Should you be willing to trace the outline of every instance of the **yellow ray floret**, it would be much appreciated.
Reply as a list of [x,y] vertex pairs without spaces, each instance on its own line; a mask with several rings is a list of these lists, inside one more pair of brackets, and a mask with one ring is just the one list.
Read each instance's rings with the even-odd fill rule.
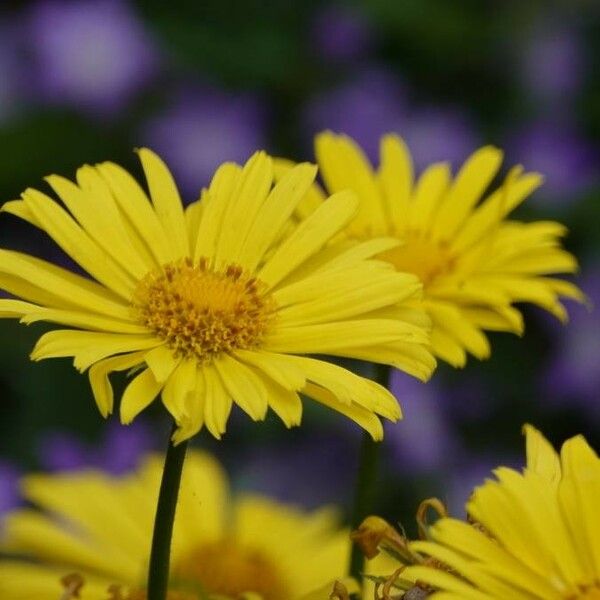
[[[230,497],[226,478],[219,464],[207,454],[191,452],[184,467],[173,538],[169,600],[202,600],[208,598],[238,598],[246,592],[266,600],[327,599],[336,579],[343,577],[350,547],[348,533],[338,526],[335,511],[327,507],[307,512],[258,496]],[[0,564],[0,596],[4,600],[61,599],[61,588],[71,580],[78,583],[82,600],[107,600],[113,598],[145,600],[145,580],[154,513],[162,469],[162,460],[157,456],[147,459],[138,472],[118,478],[96,471],[87,471],[64,474],[27,476],[23,482],[23,492],[34,508],[18,510],[9,515],[4,523],[2,553]]]
[[522,600],[597,600],[600,596],[600,513],[598,509],[598,495],[600,491],[600,460],[582,436],[571,438],[562,447],[560,458],[536,428],[527,425],[527,468],[521,473],[504,467],[495,471],[496,478],[477,488],[466,509],[475,525],[444,517],[429,529],[430,541],[414,542],[411,549],[436,559],[439,569],[421,566],[408,567],[402,575],[428,584],[439,590],[432,598],[498,600],[512,598]]
[[177,422],[176,443],[205,427],[216,437],[223,435],[233,402],[255,420],[263,419],[269,407],[290,427],[300,423],[302,409],[300,392],[354,420],[377,440],[383,436],[379,415],[395,421],[401,416],[397,402],[387,390],[340,367],[304,355],[319,354],[361,358],[392,365],[427,380],[436,363],[429,349],[430,319],[415,304],[423,290],[417,276],[396,272],[389,263],[372,258],[397,246],[397,239],[374,239],[361,243],[331,242],[354,220],[360,203],[351,191],[339,192],[300,221],[293,215],[312,189],[317,168],[309,164],[296,165],[274,185],[272,158],[258,151],[243,167],[228,162],[220,167],[200,199],[184,210],[172,175],[159,157],[148,149],[138,151],[146,177],[148,194],[124,169],[110,162],[78,169],[76,183],[55,175],[46,179],[63,204],[32,188],[25,191],[20,200],[7,202],[2,209],[43,230],[90,276],[85,277],[35,257],[0,248],[0,287],[15,297],[0,300],[0,317],[19,318],[25,323],[48,321],[68,327],[43,334],[32,352],[33,360],[71,356],[78,370],[87,370],[97,404],[104,417],[113,411],[113,391],[108,377],[116,370],[134,373],[120,403],[121,422],[128,423],[159,396]]
[[[389,236],[400,241],[398,245],[377,255],[400,271],[417,275],[423,284],[424,292],[421,304],[433,321],[432,344],[435,355],[455,366],[463,366],[469,353],[481,359],[489,357],[490,345],[484,331],[507,331],[519,334],[523,331],[522,314],[515,308],[514,303],[532,302],[564,321],[567,316],[560,297],[582,299],[582,294],[573,284],[553,276],[558,273],[573,273],[578,268],[574,257],[561,247],[561,239],[567,231],[561,224],[552,222],[525,223],[507,220],[508,215],[542,183],[542,177],[536,173],[524,173],[520,167],[513,168],[499,188],[482,198],[499,171],[503,153],[490,145],[477,150],[453,177],[447,163],[432,164],[415,180],[410,152],[399,136],[387,135],[382,138],[379,169],[375,170],[359,147],[349,137],[326,132],[317,136],[315,143],[316,156],[325,188],[332,194],[344,190],[353,190],[361,200],[356,213],[335,239],[369,240],[376,237]],[[315,185],[300,205],[297,213],[302,219],[320,208],[327,195]],[[277,165],[278,174],[286,174],[293,164],[281,160]]]

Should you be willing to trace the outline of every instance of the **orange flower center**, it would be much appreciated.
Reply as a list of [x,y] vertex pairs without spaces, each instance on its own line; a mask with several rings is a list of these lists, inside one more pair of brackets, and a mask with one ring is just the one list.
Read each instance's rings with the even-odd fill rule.
[[425,287],[431,284],[439,277],[452,271],[455,263],[455,258],[445,244],[433,241],[415,232],[407,232],[402,245],[382,253],[377,258],[390,262],[399,271],[413,273],[419,278]]
[[174,566],[172,578],[174,588],[185,590],[200,586],[208,594],[223,595],[234,598],[245,592],[253,592],[265,600],[284,600],[290,596],[285,579],[271,559],[259,550],[244,546],[231,540],[226,539],[201,545]]
[[575,595],[570,596],[565,600],[600,600],[600,583],[590,586],[583,586],[580,592]]
[[250,349],[258,346],[273,320],[275,312],[275,305],[264,284],[244,271],[240,266],[231,264],[220,270],[213,269],[205,258],[195,263],[187,259],[174,263],[168,264],[158,271],[149,273],[139,284],[134,296],[133,304],[137,319],[159,337],[180,356],[192,357],[205,362],[222,353],[226,353],[239,349]]

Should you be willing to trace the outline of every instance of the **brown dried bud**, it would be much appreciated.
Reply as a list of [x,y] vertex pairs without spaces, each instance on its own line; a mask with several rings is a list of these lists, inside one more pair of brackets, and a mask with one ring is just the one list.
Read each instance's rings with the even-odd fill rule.
[[432,510],[437,514],[438,518],[448,517],[448,512],[443,502],[436,498],[429,498],[421,502],[417,510],[416,517],[420,539],[427,539],[428,537],[427,531],[430,525],[427,518],[428,511]]
[[64,591],[60,599],[61,600],[70,600],[74,598],[80,598],[80,592],[83,587],[85,582],[83,577],[77,573],[71,573],[61,578],[60,583],[64,586]]
[[407,540],[393,527],[382,518],[375,516],[368,516],[361,524],[358,529],[351,533],[351,538],[353,542],[357,544],[365,556],[369,559],[371,559],[378,555],[380,550],[391,550],[394,555],[405,555],[407,551]]
[[350,595],[348,590],[346,586],[340,580],[336,580],[334,584],[333,589],[329,597],[332,600],[350,600]]
[[420,587],[416,586],[409,590],[403,595],[402,600],[422,600],[428,597],[430,593],[426,590]]

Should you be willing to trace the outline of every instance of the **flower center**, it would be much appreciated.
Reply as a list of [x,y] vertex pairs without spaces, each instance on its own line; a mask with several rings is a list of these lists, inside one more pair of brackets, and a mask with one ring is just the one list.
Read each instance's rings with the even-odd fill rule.
[[209,594],[223,595],[234,598],[245,592],[253,592],[265,600],[284,600],[290,596],[286,583],[279,570],[269,557],[258,550],[240,545],[232,540],[227,539],[200,545],[173,568],[173,583],[175,588],[185,590],[200,586],[203,591]]
[[148,274],[140,282],[134,296],[133,304],[137,319],[163,340],[180,356],[193,357],[205,363],[221,353],[257,347],[260,343],[275,315],[275,304],[271,296],[266,293],[266,286],[237,265],[231,264],[220,270],[213,269],[205,258],[195,263],[187,259],[165,265],[159,270]]
[[414,232],[408,232],[404,240],[404,244],[380,254],[378,258],[392,263],[397,270],[412,273],[419,277],[424,286],[431,284],[436,278],[449,272],[453,269],[455,259],[445,244],[435,242]]
[[[119,587],[115,586],[108,592],[112,594],[108,600],[147,600],[147,592],[144,590],[132,590],[124,593]],[[200,596],[193,593],[171,591],[167,591],[167,600],[200,600]]]
[[600,600],[600,583],[595,585],[582,587],[581,591],[578,594],[568,597],[567,600]]

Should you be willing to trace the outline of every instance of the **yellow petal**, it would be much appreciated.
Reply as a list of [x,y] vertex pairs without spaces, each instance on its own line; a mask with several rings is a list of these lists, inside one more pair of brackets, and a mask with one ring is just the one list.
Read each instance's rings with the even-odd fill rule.
[[46,261],[16,252],[0,249],[0,279],[5,290],[40,304],[46,304],[53,308],[80,309],[124,320],[130,320],[131,315],[129,306],[121,301],[115,294],[98,284]]
[[204,417],[205,423],[208,429],[215,438],[220,439],[222,434],[225,432],[228,418],[231,411],[233,401],[214,365],[211,365],[202,367],[205,385],[205,413]]
[[551,445],[537,429],[527,424],[522,427],[526,437],[527,470],[539,475],[554,485],[557,486],[561,476],[560,460],[556,452]]
[[112,355],[156,347],[162,342],[153,336],[137,335],[124,335],[108,333],[67,330],[53,330],[40,337],[31,355],[31,359],[35,361],[50,358],[74,356],[74,366],[82,372],[96,362]]
[[135,278],[140,280],[153,266],[145,264],[142,258],[134,249],[129,238],[116,204],[108,186],[95,169],[89,166],[84,166],[77,170],[77,179],[81,188],[67,179],[56,175],[49,176],[45,179],[61,199],[81,226],[98,245],[122,268]]
[[104,285],[126,300],[130,300],[135,284],[135,280],[113,261],[109,254],[104,250],[55,202],[49,197],[34,189],[28,189],[22,194],[29,208],[38,220],[44,224],[44,229],[57,244],[86,271]]
[[268,406],[268,400],[266,391],[259,377],[255,375],[253,369],[243,364],[226,354],[222,354],[220,357],[214,360],[214,364],[223,382],[223,384],[237,405],[241,408],[254,420],[264,420]]
[[330,198],[317,209],[313,214],[300,224],[297,228],[277,249],[260,271],[258,277],[272,288],[282,280],[303,262],[318,251],[339,231],[351,220],[357,210],[358,200],[351,192],[340,192]]
[[255,270],[262,260],[266,252],[280,235],[283,227],[291,216],[299,203],[307,193],[313,182],[317,171],[317,167],[306,162],[295,167],[277,183],[259,210],[249,231],[240,252],[239,260],[241,265],[251,271]]
[[411,228],[418,231],[428,232],[436,215],[436,211],[440,204],[450,184],[451,174],[448,163],[436,163],[426,168],[418,180],[408,213],[408,218]]
[[241,256],[241,251],[247,238],[255,224],[256,217],[264,203],[271,186],[273,177],[272,160],[263,152],[256,152],[247,162],[244,166],[235,187],[232,192],[232,200],[228,205],[223,218],[221,231],[215,254],[215,258],[218,264],[235,262],[245,266]]
[[310,383],[308,383],[303,391],[308,396],[314,400],[338,412],[351,419],[368,432],[375,441],[379,441],[383,439],[383,428],[379,419],[374,413],[355,404],[346,404],[338,400],[335,395],[321,387]]
[[130,424],[138,414],[148,406],[159,394],[164,384],[156,380],[150,369],[145,369],[132,380],[126,388],[121,400],[120,411],[120,419],[123,424]]
[[195,241],[195,261],[202,257],[210,257],[214,256],[223,227],[223,220],[230,203],[234,201],[233,194],[241,175],[241,169],[238,165],[231,163],[224,163],[217,170],[214,175],[209,188],[203,195],[202,201],[204,206],[203,212],[198,229],[197,239]]
[[188,397],[194,394],[196,386],[196,361],[193,359],[182,359],[176,366],[166,382],[162,394],[163,403],[176,421],[180,421],[187,413]]
[[174,180],[168,168],[158,155],[146,148],[140,148],[138,152],[144,171],[153,205],[157,215],[163,226],[169,242],[175,253],[176,258],[181,258],[189,255],[190,249],[182,203]]
[[110,373],[114,371],[120,371],[130,369],[142,363],[145,357],[145,352],[141,351],[117,356],[102,360],[92,365],[89,371],[89,378],[94,398],[101,414],[106,418],[113,410],[114,396],[112,387],[109,378]]
[[389,233],[388,220],[384,205],[384,200],[380,191],[371,165],[359,146],[348,136],[331,134],[331,132],[323,132],[315,137],[315,153],[320,167],[321,175],[331,193],[339,192],[343,190],[352,190],[359,198],[359,207],[356,219],[358,228],[364,223],[369,223],[373,231],[379,234]]
[[130,226],[137,234],[155,260],[157,266],[176,259],[176,254],[171,246],[166,233],[161,223],[153,209],[147,196],[135,179],[124,169],[118,165],[110,162],[105,162],[97,165],[97,168],[110,187],[116,202]]
[[380,185],[382,189],[386,210],[386,215],[390,222],[389,230],[401,232],[406,229],[409,210],[409,204],[413,183],[413,165],[410,153],[404,141],[396,135],[389,134],[382,137],[380,145],[380,167],[378,175]]
[[436,214],[435,222],[432,232],[434,239],[451,239],[478,201],[498,171],[502,162],[503,154],[498,148],[487,146],[478,150],[470,156],[461,168]]
[[299,391],[305,384],[306,380],[303,371],[291,362],[286,355],[268,352],[261,350],[239,350],[234,353],[238,359],[258,369],[271,379],[281,386],[291,391]]

